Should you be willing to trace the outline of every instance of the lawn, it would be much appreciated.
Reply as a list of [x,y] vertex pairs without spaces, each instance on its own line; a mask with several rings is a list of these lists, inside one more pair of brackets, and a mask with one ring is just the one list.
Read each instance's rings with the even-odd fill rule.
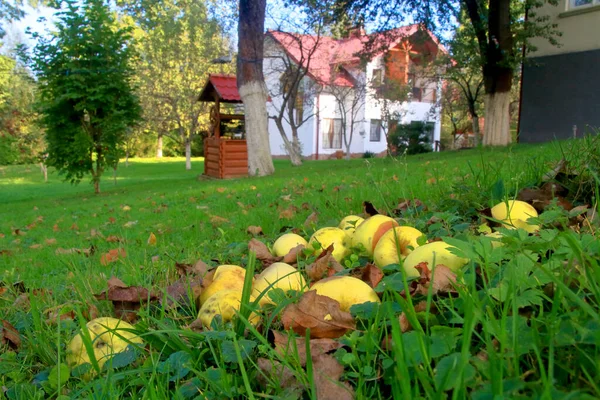
[[[186,172],[184,159],[134,159],[105,176],[98,196],[90,184],[69,185],[52,171],[46,184],[37,166],[0,166],[0,304],[3,319],[15,326],[21,341],[18,347],[4,336],[0,361],[1,398],[300,398],[340,398],[346,387],[358,398],[598,398],[600,371],[598,299],[600,275],[597,259],[599,250],[593,229],[575,231],[557,226],[569,216],[556,208],[541,216],[542,230],[529,236],[524,230],[504,230],[503,247],[479,237],[483,219],[478,212],[526,187],[539,184],[542,177],[561,157],[565,144],[555,144],[439,153],[400,158],[311,161],[298,168],[277,160],[275,176],[224,181],[202,178],[202,160],[193,160],[193,169]],[[392,213],[402,225],[416,226],[431,240],[444,237],[469,261],[459,272],[453,293],[400,294],[411,285],[399,264],[384,268],[385,278],[376,288],[383,303],[352,307],[355,326],[339,338],[329,339],[330,351],[308,357],[305,350],[316,351],[315,342],[299,337],[301,361],[295,351],[278,351],[273,345],[282,329],[281,310],[303,294],[291,292],[274,307],[254,308],[264,319],[256,329],[244,318],[211,331],[196,328],[197,305],[167,306],[167,302],[151,301],[138,309],[136,328],[147,346],[120,354],[98,372],[65,366],[66,346],[90,315],[113,316],[112,302],[95,298],[114,275],[127,285],[149,289],[161,296],[179,277],[176,263],[233,264],[259,270],[262,266],[248,254],[249,226],[261,226],[263,234],[255,237],[270,247],[278,236],[294,228],[307,240],[318,227],[336,226],[345,215],[363,213],[363,201],[370,201],[379,211]],[[348,271],[364,267],[368,260],[356,251],[343,262]],[[401,199],[419,200],[425,205],[394,211]],[[303,255],[297,264],[300,271],[313,262],[315,256]],[[400,326],[404,317],[413,327]],[[425,301],[427,311],[415,306]]]

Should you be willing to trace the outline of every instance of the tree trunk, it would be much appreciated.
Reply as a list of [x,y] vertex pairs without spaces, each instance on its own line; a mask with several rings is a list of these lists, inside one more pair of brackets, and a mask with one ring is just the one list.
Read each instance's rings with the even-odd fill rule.
[[128,162],[130,155],[130,151],[129,146],[126,150],[126,156],[125,163],[125,167],[128,167]]
[[239,5],[237,85],[240,96],[245,106],[245,124],[248,154],[248,160],[249,176],[262,176],[274,174],[274,167],[271,156],[268,132],[268,123],[266,105],[267,93],[264,81],[263,67],[264,27],[266,0],[240,0]]
[[158,158],[162,158],[163,156],[163,135],[162,133],[158,133],[157,146],[157,150],[156,157]]
[[188,137],[186,137],[185,142],[185,146],[186,166],[186,170],[191,170],[191,139]]
[[475,145],[477,148],[480,144],[481,134],[479,124],[479,116],[476,114],[471,114],[471,119],[473,132],[474,136]]
[[510,100],[510,92],[497,92],[493,94],[486,94],[485,99],[485,124],[484,145],[505,146],[511,143],[509,110]]
[[94,190],[95,194],[99,194],[100,192],[100,183],[99,179],[94,178]]
[[293,166],[302,166],[301,147],[297,135],[292,134],[292,141],[290,141],[285,132],[285,129],[281,120],[282,119],[274,119],[281,136],[284,143],[284,147],[289,156],[291,162]]

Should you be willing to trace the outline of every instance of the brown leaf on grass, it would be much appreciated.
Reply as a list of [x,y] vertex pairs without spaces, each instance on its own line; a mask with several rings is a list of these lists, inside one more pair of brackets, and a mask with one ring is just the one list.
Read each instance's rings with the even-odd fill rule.
[[369,263],[360,269],[361,274],[359,278],[368,284],[373,288],[375,288],[383,278],[384,276],[383,272],[375,264]]
[[204,277],[208,271],[209,266],[202,260],[198,260],[193,264],[177,263],[176,261],[175,266],[177,271],[180,276],[195,275],[202,277]]
[[166,304],[167,307],[188,306],[194,304],[200,295],[202,287],[202,277],[195,275],[190,276],[183,276],[175,282],[166,288],[166,296],[161,299],[161,304]]
[[38,249],[42,248],[42,245],[40,244],[32,244],[34,245],[30,245],[29,248],[32,249]]
[[367,201],[363,201],[363,206],[364,214],[368,217],[375,215],[380,214],[380,213],[374,206],[371,202]]
[[[271,330],[270,333],[273,337],[273,344],[275,348],[281,355],[285,357],[289,354],[297,354],[301,366],[305,366],[307,359],[305,337],[294,337],[286,333]],[[309,344],[311,357],[313,358],[319,355],[326,354],[343,346],[344,345],[335,340],[330,338],[320,338],[318,339],[311,339]]]
[[87,256],[92,256],[95,252],[95,248],[96,247],[92,246],[91,247],[87,249],[71,248],[70,249],[58,248],[54,251],[56,255],[77,254],[83,254]]
[[311,338],[336,338],[345,334],[348,330],[355,329],[355,324],[351,314],[340,310],[340,304],[335,300],[325,296],[318,295],[314,289],[304,293],[297,304],[291,304],[284,309],[281,319],[285,330],[293,329],[299,335],[304,336],[307,329],[310,329],[310,334]]
[[425,207],[423,202],[421,200],[417,199],[410,200],[408,199],[400,198],[397,205],[394,210],[394,213],[397,215],[402,213],[411,208],[423,208],[424,211],[428,209]]
[[281,261],[288,264],[295,264],[297,261],[298,255],[301,254],[305,246],[301,244],[293,248],[285,255]]
[[108,280],[108,289],[93,296],[98,300],[108,300],[113,303],[115,315],[119,318],[129,322],[134,322],[137,318],[136,311],[140,308],[141,304],[158,299],[157,295],[145,288],[137,286],[128,286],[119,279],[113,276]]
[[0,233],[0,239],[4,238],[5,236],[5,234],[4,233]]
[[213,225],[218,225],[229,222],[229,220],[225,218],[218,216],[211,216],[210,219],[210,223]]
[[317,224],[319,220],[317,212],[312,212],[307,218],[304,223],[304,227],[312,227]]
[[47,238],[49,239],[45,239],[45,243],[48,245],[53,245],[57,243],[57,240],[54,238]]
[[74,320],[76,315],[74,310],[70,307],[66,308],[67,304],[61,304],[61,305],[53,307],[47,309],[43,312],[46,317],[46,323],[52,324],[56,324],[60,321],[67,320]]
[[[257,381],[262,387],[267,388],[271,384],[283,389],[290,394],[289,398],[300,398],[304,387],[297,379],[297,372],[277,361],[264,358],[257,358],[257,364],[258,368],[262,373],[257,374]],[[296,397],[292,395],[296,393]]]
[[12,256],[13,253],[9,250],[3,249],[5,250],[0,250],[0,256],[5,256],[7,257]]
[[223,187],[220,187],[215,190],[219,193],[224,193],[227,189]]
[[21,231],[23,230],[16,228],[18,229],[14,229],[13,234],[13,236],[23,236],[27,234],[25,231]]
[[246,231],[248,233],[254,236],[264,235],[262,228],[263,227],[257,226],[249,226]]
[[98,237],[104,238],[104,236],[101,232],[100,230],[96,229],[91,229],[90,234],[90,236],[91,238]]
[[[405,312],[402,312],[399,317],[399,322],[402,334],[409,331],[413,329],[413,328],[409,321]],[[416,313],[426,311],[427,309],[427,301],[422,301],[418,303],[414,306],[414,308]]]
[[55,232],[59,232],[60,230],[59,226],[57,225],[59,224],[54,224],[53,227],[53,231]]
[[427,262],[422,262],[414,267],[420,272],[420,277],[417,279],[411,282],[409,290],[412,295],[417,294],[428,295],[431,286],[432,295],[448,293],[456,293],[454,287],[456,284],[456,274],[445,265],[439,264],[435,267],[435,271],[430,270]]
[[333,275],[334,274],[343,270],[344,268],[332,255],[334,249],[334,245],[332,244],[319,255],[316,261],[312,264],[306,266],[306,272],[308,277],[310,281],[314,282]]
[[21,345],[21,338],[19,333],[13,325],[9,322],[3,319],[2,322],[0,337],[0,343],[3,345],[9,345],[12,349],[17,350]]
[[248,250],[255,252],[257,260],[261,261],[264,268],[276,262],[281,261],[284,257],[276,257],[272,255],[265,244],[254,238],[249,241],[248,246]]
[[157,242],[157,239],[154,233],[151,232],[147,241],[147,244],[151,246],[155,246]]
[[117,220],[113,217],[109,217],[109,224],[114,224],[116,221]]
[[130,228],[134,226],[138,223],[137,219],[136,221],[128,221],[127,223],[123,224],[123,227],[128,228]]
[[540,213],[541,213],[556,199],[557,204],[568,211],[574,207],[568,200],[563,197],[566,193],[564,187],[555,183],[547,182],[539,188],[526,188],[521,190],[517,195],[517,199],[529,203]]
[[79,230],[79,228],[77,224],[75,223],[73,223],[70,228],[70,230],[80,231]]
[[101,255],[100,261],[101,265],[106,266],[110,263],[114,262],[121,258],[125,258],[127,256],[126,252],[124,248],[118,248],[116,249],[112,249],[108,251],[108,252]]
[[115,235],[111,235],[106,238],[106,242],[113,243],[117,243],[124,242],[124,240]]
[[331,355],[327,354],[321,354],[312,358],[313,364],[313,378],[316,390],[316,398],[320,400],[353,400],[355,396],[354,389],[346,382],[341,382],[340,379],[343,374],[344,370],[343,366]]
[[286,209],[280,210],[279,217],[279,219],[290,219],[294,217],[298,210],[298,208],[292,204],[290,204]]

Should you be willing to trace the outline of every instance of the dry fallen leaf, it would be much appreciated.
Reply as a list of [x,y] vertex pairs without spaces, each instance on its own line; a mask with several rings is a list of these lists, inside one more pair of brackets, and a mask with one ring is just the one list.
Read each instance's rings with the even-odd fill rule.
[[305,247],[305,246],[301,244],[293,248],[285,255],[281,261],[288,264],[293,264],[297,263],[298,255],[302,254],[302,252]]
[[118,248],[116,249],[112,249],[110,250],[106,253],[101,255],[100,263],[104,266],[108,265],[108,264],[116,261],[121,258],[125,258],[127,256],[126,252],[124,248]]
[[336,338],[345,334],[348,330],[355,329],[355,324],[351,314],[340,310],[340,304],[335,300],[325,296],[318,295],[314,289],[304,293],[297,304],[291,304],[284,309],[281,319],[286,330],[292,329],[299,335],[304,336],[307,329],[310,329],[310,334],[311,338]]
[[145,288],[137,286],[128,286],[119,279],[113,276],[108,280],[108,289],[94,296],[98,300],[110,300],[113,304],[116,317],[124,320],[128,322],[134,322],[137,318],[136,311],[140,308],[141,304],[150,301],[156,300],[159,296]]
[[412,295],[417,294],[428,295],[431,286],[432,295],[448,293],[457,293],[454,287],[456,284],[456,274],[445,265],[439,264],[436,266],[434,271],[430,270],[427,263],[423,262],[414,267],[420,272],[420,277],[417,279],[411,282],[409,290]]
[[[285,357],[290,354],[297,355],[301,366],[305,366],[307,359],[305,337],[294,337],[286,333],[271,330],[270,333],[273,337],[273,343],[276,349],[281,355]],[[309,344],[311,357],[313,358],[322,354],[326,354],[342,347],[344,345],[333,339],[329,338],[320,338],[318,339],[311,339]]]
[[258,226],[249,226],[247,229],[247,233],[251,234],[255,236],[263,235],[263,232],[262,227]]
[[229,220],[225,218],[218,216],[211,216],[210,219],[211,224],[216,225],[218,225],[229,222]]
[[48,245],[53,245],[57,243],[57,240],[54,238],[48,238],[50,239],[45,239],[45,243]]
[[321,354],[312,358],[313,364],[313,375],[316,392],[316,398],[320,400],[354,400],[354,392],[351,386],[346,382],[340,382],[340,379],[343,374],[344,370],[343,366],[331,355],[327,354]]
[[0,344],[7,345],[16,350],[21,346],[21,338],[19,333],[13,325],[9,322],[5,320],[2,320],[2,324],[0,328],[1,332],[0,333]]
[[280,211],[279,215],[279,219],[292,219],[295,215],[298,210],[298,208],[292,204],[291,203],[288,207]]
[[166,296],[161,299],[161,303],[165,303],[167,307],[188,306],[194,304],[201,294],[202,284],[202,277],[193,275],[191,277],[183,276],[175,282],[166,288]]
[[83,254],[87,256],[92,256],[95,252],[95,248],[96,247],[92,246],[91,247],[87,249],[69,248],[71,249],[58,248],[55,250],[55,254],[57,255],[72,254]]
[[384,276],[383,272],[375,264],[369,263],[361,268],[356,269],[356,273],[353,273],[353,275],[362,280],[368,284],[373,288],[375,288],[383,278]]
[[303,225],[306,227],[310,227],[309,228],[314,226],[318,223],[319,217],[318,219],[318,214],[317,212],[313,212],[308,216]]
[[254,238],[249,241],[248,246],[248,251],[253,251],[256,255],[256,259],[260,261],[265,268],[274,263],[282,260],[284,257],[276,257],[272,255],[265,244],[257,239]]
[[177,263],[177,261],[175,265],[177,271],[180,276],[195,275],[203,277],[207,274],[209,267],[203,260],[199,260],[192,264]]
[[136,221],[129,221],[122,226],[126,228],[130,228],[132,227],[138,223],[137,219]]
[[113,243],[125,242],[124,241],[123,239],[118,237],[119,236],[111,235],[106,238],[106,242]]
[[257,380],[259,384],[266,388],[271,384],[283,389],[290,394],[287,398],[300,398],[304,387],[301,382],[298,381],[296,371],[293,370],[277,361],[264,358],[258,358],[257,363],[258,369],[263,373],[257,374]]
[[151,246],[155,246],[157,242],[157,239],[154,233],[151,232],[147,241],[147,244]]
[[[413,328],[409,321],[405,312],[402,312],[399,317],[399,322],[402,334],[403,333],[404,333],[413,329]],[[422,301],[420,302],[414,306],[415,312],[422,312],[426,310],[427,308],[427,301]]]
[[332,244],[319,255],[316,261],[312,264],[306,266],[306,272],[308,277],[310,281],[314,282],[333,275],[334,274],[343,270],[343,266],[334,258],[332,254],[334,249],[334,245]]

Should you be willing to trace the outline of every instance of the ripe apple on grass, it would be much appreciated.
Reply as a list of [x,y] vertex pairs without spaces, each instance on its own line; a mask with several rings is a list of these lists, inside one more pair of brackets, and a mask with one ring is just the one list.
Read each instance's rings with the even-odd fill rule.
[[368,284],[361,280],[350,276],[334,276],[332,277],[323,279],[313,284],[310,290],[315,290],[317,294],[331,298],[339,302],[341,311],[349,311],[352,306],[356,304],[360,304],[370,302],[381,303],[377,293]]
[[415,249],[419,246],[417,240],[424,234],[411,226],[399,226],[388,230],[380,239],[375,248],[373,257],[376,265],[381,268],[391,264],[397,264],[407,256]]
[[309,248],[313,248],[313,244],[316,243],[320,244],[320,249],[316,249],[316,253],[320,253],[333,244],[333,249],[332,256],[339,262],[349,254],[350,254],[350,249],[346,247],[346,235],[344,231],[336,227],[327,227],[318,230],[312,235],[309,241]]
[[381,237],[391,228],[399,225],[397,221],[390,217],[378,214],[365,219],[356,229],[352,237],[351,243],[352,247],[358,247],[362,246],[369,257],[372,257],[375,248]]
[[433,270],[434,265],[444,265],[455,272],[465,265],[469,260],[458,256],[450,252],[450,249],[454,247],[442,241],[435,242],[432,242],[416,248],[404,259],[403,268],[406,274],[407,278],[415,277],[419,277],[420,273],[415,267],[419,264],[424,262],[428,264],[428,268]]
[[539,216],[535,208],[528,203],[518,200],[509,200],[498,204],[491,208],[492,217],[502,222],[504,227],[511,229],[520,228],[525,230],[530,233],[533,233],[539,230],[539,226],[526,222],[530,218],[535,218]]

